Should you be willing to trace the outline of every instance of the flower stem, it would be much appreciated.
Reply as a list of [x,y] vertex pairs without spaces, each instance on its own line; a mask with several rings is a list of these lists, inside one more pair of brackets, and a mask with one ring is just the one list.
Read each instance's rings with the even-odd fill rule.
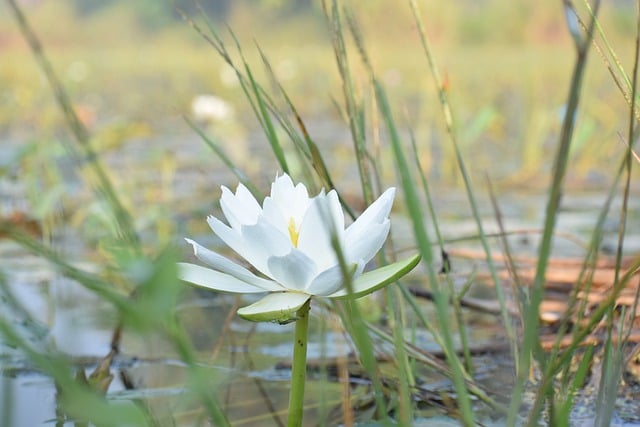
[[308,327],[308,320],[310,305],[310,299],[297,311],[298,320],[295,323],[295,334],[291,383],[288,416],[288,427],[298,427],[302,425],[304,396],[306,373],[307,341]]

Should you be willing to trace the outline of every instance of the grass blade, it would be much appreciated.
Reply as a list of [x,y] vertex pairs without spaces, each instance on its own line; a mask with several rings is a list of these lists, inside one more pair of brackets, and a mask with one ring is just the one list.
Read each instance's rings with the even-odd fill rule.
[[84,125],[80,120],[74,109],[71,101],[44,52],[42,45],[37,36],[30,26],[20,8],[14,0],[8,0],[9,7],[13,12],[19,27],[33,54],[38,65],[45,75],[54,93],[55,98],[76,141],[77,145],[68,145],[69,152],[75,159],[79,169],[85,161],[89,164],[97,180],[96,194],[103,197],[108,204],[118,225],[119,238],[140,252],[140,244],[133,221],[129,213],[120,200],[107,174],[99,161],[99,157],[91,145],[91,139],[89,133]]

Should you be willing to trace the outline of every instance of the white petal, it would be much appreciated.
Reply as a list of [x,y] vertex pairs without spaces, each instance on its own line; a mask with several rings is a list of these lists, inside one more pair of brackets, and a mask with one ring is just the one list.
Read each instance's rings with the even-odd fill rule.
[[[318,296],[330,296],[344,287],[345,282],[345,278],[339,265],[336,265],[323,272],[316,277],[306,290],[307,293]],[[351,279],[354,280],[360,276],[365,268],[365,263],[361,261],[347,267]]]
[[297,249],[292,249],[290,253],[284,256],[276,257],[270,257],[268,261],[268,267],[273,279],[288,289],[297,290],[304,290],[317,273],[317,268],[313,260]]
[[271,191],[270,196],[275,199],[288,198],[290,197],[294,190],[294,185],[291,179],[288,174],[284,173],[280,176],[277,176],[271,186]]
[[257,219],[262,210],[260,206],[248,189],[244,185],[240,183],[237,188],[235,195],[226,187],[222,186],[222,196],[220,200],[220,205],[225,216],[231,227],[237,230],[244,224],[253,224],[257,222]]
[[223,256],[216,253],[200,245],[196,242],[190,239],[184,239],[193,247],[195,255],[198,259],[212,267],[218,271],[228,274],[242,281],[253,285],[267,291],[282,291],[283,287],[272,281],[257,276],[247,269],[237,264]]
[[268,222],[283,233],[288,235],[289,219],[285,214],[275,202],[272,198],[266,197],[263,203],[263,210],[262,214],[264,218]]
[[335,233],[342,247],[344,220],[344,215],[340,207],[336,192],[332,191],[328,195],[320,194],[314,198],[302,221],[299,231],[298,244],[298,248],[314,260],[319,270],[325,270],[337,264],[337,257],[331,241],[332,233]]
[[261,216],[256,224],[252,225],[246,225],[242,227],[242,237],[250,252],[255,253],[255,256],[259,257],[265,261],[271,256],[282,256],[290,252],[293,247],[290,237],[273,226]]
[[391,188],[387,190],[358,217],[355,222],[348,227],[345,232],[345,239],[347,242],[352,241],[356,241],[364,237],[369,232],[369,228],[374,224],[381,224],[388,218],[393,202],[395,194],[395,188]]
[[331,190],[326,196],[328,204],[329,212],[331,216],[336,229],[340,231],[344,230],[344,213],[341,205],[339,199],[337,192],[335,190]]
[[309,285],[304,291],[312,295],[323,296],[327,296],[332,294],[338,290],[344,284],[344,279],[341,268],[338,264],[320,273]]
[[266,291],[248,283],[242,281],[230,275],[200,266],[194,264],[184,263],[178,263],[178,277],[179,279],[193,284],[199,286],[223,292],[234,293],[261,293]]
[[417,265],[420,260],[420,254],[415,256],[365,273],[353,281],[353,292],[349,294],[346,288],[342,288],[327,297],[332,298],[336,298],[340,299],[351,298],[359,298],[375,291],[391,283],[396,281],[413,269]]
[[287,323],[296,319],[296,312],[309,300],[310,296],[306,294],[291,292],[281,292],[277,293],[271,293],[255,303],[238,310],[238,314],[245,319],[258,322],[267,321],[283,323]]
[[293,218],[297,227],[299,226],[311,200],[308,194],[307,188],[301,182],[294,187],[292,180],[286,173],[276,179],[272,185],[270,198],[279,209],[287,220],[288,226],[288,218]]
[[216,235],[228,246],[252,265],[263,273],[266,268],[266,257],[263,261],[262,269],[257,260],[250,259],[246,245],[240,230],[234,230],[213,216],[209,216],[207,219],[208,224]]
[[230,228],[214,217],[208,217],[208,223],[214,232],[220,239],[259,271],[269,277],[271,277],[267,262],[268,258],[273,255],[283,255],[289,252],[292,246],[290,239],[279,232],[265,221],[259,220],[257,224],[246,226],[242,226],[240,232]]
[[345,257],[348,262],[357,262],[361,260],[365,262],[365,263],[372,259],[375,254],[380,250],[388,235],[390,227],[390,222],[387,218],[382,224],[369,224],[368,232],[356,240],[346,240],[345,245]]

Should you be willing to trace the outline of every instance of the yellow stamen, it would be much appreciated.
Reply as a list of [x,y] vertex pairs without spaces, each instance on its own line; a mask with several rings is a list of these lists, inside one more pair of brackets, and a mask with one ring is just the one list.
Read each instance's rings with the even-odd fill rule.
[[296,225],[293,217],[291,217],[289,222],[288,229],[291,241],[292,241],[294,247],[298,247],[298,243],[299,233],[297,229],[296,230]]

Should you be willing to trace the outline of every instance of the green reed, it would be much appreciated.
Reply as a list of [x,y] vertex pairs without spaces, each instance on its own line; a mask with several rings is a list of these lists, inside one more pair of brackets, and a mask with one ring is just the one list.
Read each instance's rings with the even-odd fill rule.
[[[340,107],[351,135],[362,200],[368,205],[380,190],[383,173],[370,136],[380,118],[416,244],[423,258],[423,274],[418,280],[432,291],[436,317],[428,319],[403,282],[385,292],[383,304],[387,316],[385,326],[364,319],[361,306],[350,301],[323,307],[336,313],[357,349],[357,358],[369,379],[376,419],[383,425],[411,425],[417,411],[418,364],[429,366],[452,381],[455,392],[455,414],[465,426],[478,423],[478,401],[506,418],[506,425],[537,425],[545,408],[553,425],[568,425],[575,394],[585,384],[595,347],[587,347],[576,370],[572,371],[572,357],[587,336],[604,320],[606,326],[597,425],[608,425],[612,416],[625,341],[632,328],[627,324],[616,338],[613,320],[616,299],[640,267],[640,260],[621,271],[633,164],[633,142],[638,138],[636,99],[638,48],[637,34],[633,75],[628,77],[598,21],[599,1],[582,13],[575,12],[582,27],[571,28],[576,56],[566,101],[567,105],[555,153],[534,282],[528,290],[514,272],[514,291],[520,318],[509,312],[489,243],[494,236],[485,232],[478,208],[481,193],[473,187],[466,153],[458,135],[462,132],[449,98],[451,94],[441,74],[416,0],[408,0],[410,11],[416,25],[427,68],[434,83],[437,101],[453,158],[454,172],[462,180],[469,208],[499,302],[500,315],[515,366],[515,386],[507,408],[495,401],[490,390],[485,390],[473,380],[473,364],[461,302],[473,281],[473,276],[458,293],[448,272],[437,273],[434,247],[444,253],[447,238],[441,232],[431,193],[438,189],[430,182],[420,163],[421,153],[414,140],[405,141],[387,89],[379,77],[356,19],[351,10],[336,0],[322,3],[342,89]],[[223,381],[206,370],[180,322],[173,315],[180,290],[174,266],[179,257],[173,249],[143,249],[132,217],[95,151],[90,134],[79,120],[34,31],[14,0],[7,1],[52,89],[76,143],[67,146],[69,156],[90,167],[95,198],[104,201],[118,227],[105,248],[113,276],[85,272],[46,245],[0,221],[0,231],[32,253],[51,262],[58,271],[96,293],[118,311],[121,329],[146,333],[162,331],[188,369],[187,388],[196,393],[209,419],[217,425],[231,424],[212,390]],[[586,89],[584,79],[589,51],[594,44],[629,107],[628,147],[618,169],[611,171],[612,182],[597,221],[585,256],[580,281],[585,286],[570,293],[568,307],[551,350],[543,352],[538,335],[540,307],[544,295],[545,275],[551,257],[562,195],[567,192],[565,182],[571,159],[576,113]],[[211,21],[203,16],[206,29],[186,15],[185,19],[234,71],[251,109],[281,170],[305,178],[311,188],[339,189],[345,185],[338,180],[285,87],[277,79],[266,53],[258,46],[263,69],[270,84],[262,84],[235,34],[230,32],[235,52],[231,52]],[[54,380],[64,395],[61,406],[70,416],[98,424],[154,425],[153,414],[143,405],[115,405],[75,378],[73,365],[54,348],[37,349],[17,333],[9,322],[0,318],[0,330],[4,339],[25,352],[30,361]],[[616,260],[616,279],[610,294],[587,319],[579,291],[588,291],[599,253],[604,223],[621,185],[623,196]],[[225,152],[224,145],[188,119],[188,124],[232,173],[256,195],[260,188]],[[413,345],[410,335],[418,327],[429,331],[445,356],[443,361]],[[379,343],[392,344],[394,374],[384,370]],[[528,414],[519,413],[527,386],[536,390],[533,404]],[[338,191],[344,208],[353,219],[354,210]],[[359,83],[358,66],[365,68],[366,84]],[[490,191],[497,218],[499,214],[499,199]],[[568,331],[572,313],[579,317],[575,327]],[[536,384],[529,384],[534,367],[539,372]],[[393,247],[377,261],[395,257]],[[506,258],[512,257],[505,237],[503,248]],[[570,335],[570,345],[561,349],[561,339]],[[559,395],[554,388],[560,382],[567,395]],[[461,348],[454,344],[453,335],[461,336]],[[327,406],[319,416],[328,423]],[[9,297],[9,304],[20,310],[20,304]],[[567,13],[574,13],[574,7],[566,2]],[[146,275],[135,275],[142,264]],[[363,93],[372,92],[370,104]],[[344,401],[351,401],[345,390]]]

